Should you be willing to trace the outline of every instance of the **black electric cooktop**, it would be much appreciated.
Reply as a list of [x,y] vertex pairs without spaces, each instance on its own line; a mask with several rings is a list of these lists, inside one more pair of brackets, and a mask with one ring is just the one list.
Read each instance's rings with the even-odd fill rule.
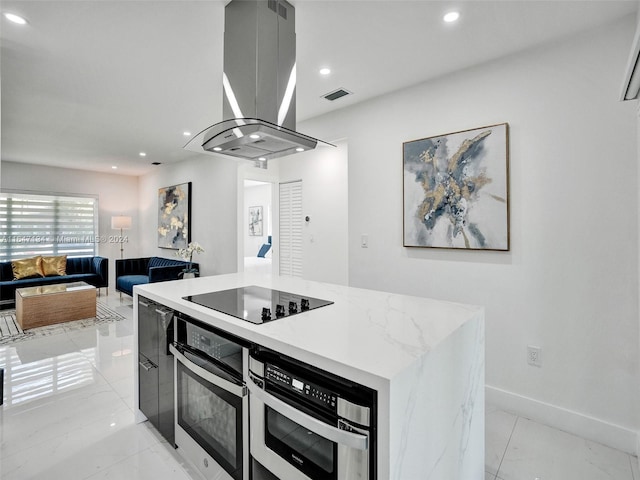
[[257,286],[247,286],[243,287],[183,297],[183,299],[255,324],[260,324],[301,313],[318,308],[333,304],[333,301],[325,300]]

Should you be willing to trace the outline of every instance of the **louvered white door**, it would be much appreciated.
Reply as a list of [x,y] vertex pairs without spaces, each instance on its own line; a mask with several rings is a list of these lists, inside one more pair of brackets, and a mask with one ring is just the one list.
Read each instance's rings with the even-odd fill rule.
[[298,277],[302,277],[302,261],[303,257],[302,244],[303,213],[302,206],[302,181],[294,181],[296,182],[283,183],[279,185],[279,271],[280,275],[284,275]]

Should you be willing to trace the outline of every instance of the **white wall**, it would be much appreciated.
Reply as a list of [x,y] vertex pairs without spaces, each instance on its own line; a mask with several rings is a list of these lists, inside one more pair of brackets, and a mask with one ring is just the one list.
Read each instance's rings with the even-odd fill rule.
[[[244,188],[244,210],[243,214],[244,222],[243,232],[244,240],[244,257],[256,257],[263,244],[267,243],[268,237],[271,233],[270,221],[272,217],[272,185],[270,184],[249,186]],[[253,206],[262,206],[263,210],[263,235],[259,236],[253,236],[249,235],[249,207]]]
[[[350,285],[463,302],[486,306],[486,377],[488,399],[535,418],[633,452],[638,420],[638,185],[634,102],[618,103],[617,98],[636,20],[631,18],[553,45],[532,50],[439,79],[299,124],[297,129],[319,138],[345,137],[349,138],[349,277]],[[506,253],[403,248],[402,243],[402,142],[502,122],[510,123],[511,251]],[[542,368],[531,367],[526,364],[526,344],[542,346]],[[360,248],[360,235],[369,234],[369,249]]]
[[237,272],[237,246],[236,237],[237,215],[237,163],[232,160],[205,155],[199,155],[193,159],[160,167],[152,173],[139,177],[140,247],[141,256],[158,256],[168,258],[177,258],[175,250],[157,248],[158,206],[158,189],[164,187],[192,181],[191,240],[198,242],[206,252],[194,256],[194,262],[200,263],[201,276]]
[[348,183],[349,175],[347,141],[334,142],[337,147],[319,147],[314,150],[271,161],[278,164],[281,183],[302,179],[303,215],[311,217],[309,222],[304,222],[303,233],[303,279],[347,285],[349,280],[348,261],[349,254],[347,238],[349,215]]
[[124,257],[133,257],[139,254],[138,219],[137,201],[138,197],[138,177],[101,173],[79,170],[2,161],[1,188],[46,193],[59,193],[89,195],[98,195],[99,235],[107,237],[107,243],[99,243],[96,248],[99,255],[109,258],[109,284],[113,290],[115,283],[115,259],[120,257],[120,243],[109,242],[109,236],[119,236],[119,231],[111,230],[111,216],[116,215],[132,216],[133,229],[122,233],[128,241],[124,243]]

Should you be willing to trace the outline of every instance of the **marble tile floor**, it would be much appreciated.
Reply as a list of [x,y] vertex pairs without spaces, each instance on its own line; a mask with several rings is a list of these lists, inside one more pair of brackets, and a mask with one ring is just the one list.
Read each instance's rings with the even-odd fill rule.
[[485,480],[640,480],[640,471],[637,457],[498,409],[487,405],[485,417]]
[[[114,295],[100,297],[127,320],[42,338],[38,338],[0,347],[0,367],[5,369],[4,405],[0,409],[0,479],[5,480],[98,480],[187,480],[198,477],[148,423],[136,424],[133,415],[133,332],[131,298]],[[486,443],[485,480],[640,480],[637,458],[627,454],[489,406],[486,411]]]

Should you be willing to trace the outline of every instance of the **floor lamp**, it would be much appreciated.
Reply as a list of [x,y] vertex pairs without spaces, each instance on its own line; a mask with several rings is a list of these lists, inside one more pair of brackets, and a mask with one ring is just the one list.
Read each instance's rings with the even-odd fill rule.
[[111,216],[111,228],[116,230],[120,229],[120,235],[119,239],[120,247],[121,259],[124,259],[123,252],[123,230],[129,230],[132,225],[132,218],[129,216]]
[[[119,239],[121,259],[125,258],[124,257],[123,250],[123,230],[127,230],[131,228],[132,224],[132,218],[129,216],[111,216],[111,228],[116,230],[120,229],[120,235]],[[120,293],[120,301],[122,301],[122,293]]]

